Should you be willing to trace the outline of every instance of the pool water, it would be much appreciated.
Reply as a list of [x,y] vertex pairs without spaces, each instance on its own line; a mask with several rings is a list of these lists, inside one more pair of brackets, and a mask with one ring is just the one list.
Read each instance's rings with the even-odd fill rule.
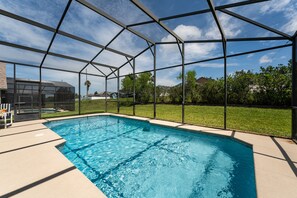
[[109,197],[156,197],[160,198],[187,197],[204,197],[208,198],[217,197],[256,197],[253,152],[250,146],[237,141],[230,138],[200,133],[195,133],[184,130],[154,125],[147,122],[112,116],[96,116],[83,118],[48,122],[47,126],[61,136],[67,141],[65,145],[58,149],[105,194]]

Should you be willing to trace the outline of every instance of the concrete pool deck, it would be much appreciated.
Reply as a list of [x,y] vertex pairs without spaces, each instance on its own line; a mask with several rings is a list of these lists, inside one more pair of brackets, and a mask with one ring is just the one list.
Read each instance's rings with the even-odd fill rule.
[[66,117],[14,123],[12,127],[0,130],[0,197],[101,197],[105,197],[103,193],[90,181],[61,153],[55,147],[62,144],[66,141],[41,123],[48,121],[99,115],[112,115],[134,119],[145,120],[155,124],[214,134],[228,136],[248,143],[253,146],[257,192],[258,197],[267,197],[271,198],[288,197],[297,197],[297,146],[292,140],[245,133],[190,125],[183,125],[179,123],[151,119],[117,114],[103,113],[97,114]]

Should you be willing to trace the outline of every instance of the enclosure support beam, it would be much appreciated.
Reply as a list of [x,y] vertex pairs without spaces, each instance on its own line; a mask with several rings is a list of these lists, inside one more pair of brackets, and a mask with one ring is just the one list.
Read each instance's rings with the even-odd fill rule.
[[128,58],[126,57],[127,62],[128,62],[132,69],[133,71],[133,66]]
[[[57,57],[74,61],[76,61],[84,63],[89,63],[89,61],[84,59],[74,57],[61,54],[52,52],[48,52],[43,50],[38,49],[25,46],[4,41],[0,41],[0,45],[3,45],[16,48],[34,52],[39,53],[46,55],[46,54],[49,55],[56,57]],[[95,62],[91,62],[95,65],[109,68],[113,68],[115,69],[118,68],[110,65]],[[45,67],[43,66],[43,68],[47,68]]]
[[260,23],[245,17],[235,13],[228,10],[223,9],[221,10],[220,11],[228,15],[232,16],[236,18],[244,21],[251,24],[261,28],[269,31],[284,37],[290,40],[291,40],[291,36],[285,33],[272,28]]
[[16,64],[13,64],[14,68],[13,66],[14,70],[13,68],[14,76],[14,120],[16,117],[17,113],[17,109],[16,105],[17,101],[17,94],[16,79]]
[[156,96],[156,46],[155,44],[153,50],[154,54],[153,52],[154,60],[154,108],[153,106],[154,110],[153,115],[154,119],[156,119],[156,105],[157,101]]
[[41,120],[41,116],[42,102],[42,97],[41,99],[42,95],[41,85],[42,83],[42,69],[43,68],[39,67],[39,86],[38,93],[39,107],[39,117]]
[[104,73],[97,67],[92,63],[90,63],[93,67],[103,75],[106,76],[106,74]]
[[144,13],[148,16],[161,27],[166,31],[180,42],[182,43],[184,42],[183,39],[182,39],[173,31],[164,24],[149,10],[139,1],[137,0],[129,0]]
[[120,70],[117,70],[117,113],[120,113],[120,90],[119,92],[120,88],[120,76],[119,78],[120,74]]
[[224,129],[227,129],[227,109],[228,98],[227,79],[227,43],[225,40],[223,43],[224,59]]
[[[114,73],[112,74],[116,77],[118,76]],[[115,71],[114,70],[113,71],[110,67],[111,72]]]
[[185,99],[186,95],[185,91],[186,93],[185,86],[186,88],[185,83],[185,63],[184,65],[185,59],[185,47],[183,42],[182,44],[182,48],[181,53],[182,51],[181,57],[182,55],[182,124],[186,123],[185,122]]
[[184,52],[185,46],[184,48],[184,43],[182,43],[182,47],[180,47],[180,44],[178,40],[176,38],[177,43],[176,43],[180,52],[182,61],[181,65],[182,69],[182,117],[181,121],[182,119],[182,124],[186,123],[185,122],[185,118],[184,120],[185,114],[185,100],[186,94],[185,85],[186,87],[185,82],[185,67],[184,69],[185,65],[184,56]]
[[[279,36],[275,36],[273,37],[257,37],[239,38],[228,38],[228,42],[238,42],[255,41],[268,41],[285,40],[291,40],[285,37]],[[223,41],[220,39],[205,39],[203,40],[189,40],[183,42],[185,43],[220,43]],[[170,41],[166,42],[156,42],[155,44],[159,45],[166,44],[176,44],[176,42],[174,41]]]
[[[287,47],[292,47],[292,44],[284,44],[286,45],[282,45],[268,48],[264,48],[257,50],[250,51],[239,53],[228,55],[225,57],[229,58],[234,57],[241,56],[249,54],[255,53],[272,50],[277,49],[279,49]],[[201,63],[207,62],[211,61],[224,59],[224,56],[220,56],[218,57],[207,59],[200,60],[198,61],[190,62],[183,64],[186,66]],[[176,64],[178,65],[174,65],[161,68],[156,69],[156,71],[167,70],[165,69],[170,69],[182,66],[182,64]],[[149,72],[153,72],[155,70],[151,69],[153,70],[148,70],[140,72],[135,73],[138,74]],[[110,79],[114,79],[117,77],[110,77],[112,78],[107,78]],[[119,77],[124,77],[128,75],[123,75]],[[4,62],[2,61],[0,60],[0,62]],[[228,41],[229,43],[229,40]]]
[[80,116],[81,112],[81,73],[78,73],[78,77],[79,81],[78,88],[79,93],[78,94],[79,98],[78,99],[78,112]]
[[133,57],[133,116],[135,116],[135,104],[136,100],[135,95],[135,89],[136,81],[135,83],[136,78],[135,71],[135,60]]
[[147,37],[139,32],[136,31],[128,27],[124,24],[118,20],[108,14],[102,10],[97,7],[96,7],[85,0],[75,0],[84,6],[104,17],[109,20],[118,25],[134,34],[143,39],[153,44],[154,44],[154,41],[151,40]]
[[60,19],[56,29],[55,30],[52,38],[50,42],[46,52],[41,62],[40,67],[42,67],[45,60],[47,56],[54,41],[59,30],[60,26],[61,26],[64,19],[69,8],[72,1],[73,0],[68,0],[68,2],[66,6]]
[[[228,4],[223,5],[215,7],[215,10],[219,10],[228,8],[232,8],[241,6],[253,4],[263,2],[268,1],[270,0],[248,0],[244,1]],[[180,18],[190,16],[202,14],[206,13],[211,12],[211,9],[202,9],[204,10],[200,10],[192,12],[191,12],[175,15],[170,16],[161,18],[159,18],[159,21],[163,21]],[[128,25],[128,27],[130,27],[142,25],[153,23],[156,22],[153,20],[149,20],[151,21],[146,21],[138,23]]]
[[222,42],[226,42],[226,39],[225,34],[223,30],[222,25],[221,25],[215,10],[215,8],[212,0],[207,0],[208,2],[208,6],[209,4],[210,9],[215,21],[218,28],[220,32],[222,38]]
[[[150,46],[146,48],[135,56],[133,57],[133,61],[134,60],[139,56],[145,52],[149,49],[150,49],[151,46],[153,46],[153,44],[151,45]],[[127,61],[127,62],[123,64],[119,67],[109,74],[106,76],[108,77],[114,73],[118,70],[125,66],[125,65],[129,63],[129,61]]]
[[[9,64],[14,64],[27,67],[35,68],[39,68],[39,66],[37,65],[28,64],[20,63],[12,61],[0,60],[0,62],[1,62]],[[44,69],[56,71],[66,72],[78,74],[79,72],[68,70],[54,68],[46,67],[41,67]],[[93,76],[100,77],[104,77],[106,76],[94,74],[88,74],[88,75]],[[81,72],[81,74],[87,74],[85,73]]]
[[107,77],[105,77],[105,112],[107,112]]
[[297,30],[296,33],[293,38],[292,58],[292,139],[293,139],[297,140]]
[[[53,28],[51,27],[37,22],[12,13],[8,12],[4,10],[0,9],[0,15],[2,15],[22,22],[51,32],[55,32],[55,28]],[[82,38],[66,32],[59,30],[58,29],[58,34],[81,42],[87,44],[100,48],[104,48],[104,46],[89,40]],[[106,50],[120,55],[125,56],[132,58],[133,56],[111,48],[106,48]]]
[[213,0],[207,0],[208,4],[213,16],[217,26],[219,30],[221,35],[223,48],[224,60],[224,129],[228,128],[227,127],[227,90],[227,53],[226,48],[227,42],[225,34],[221,24],[216,13],[216,11],[214,5]]
[[81,72],[91,63],[107,48],[121,33],[125,30],[124,28],[119,32],[108,42],[104,48],[102,48],[90,61],[79,71]]

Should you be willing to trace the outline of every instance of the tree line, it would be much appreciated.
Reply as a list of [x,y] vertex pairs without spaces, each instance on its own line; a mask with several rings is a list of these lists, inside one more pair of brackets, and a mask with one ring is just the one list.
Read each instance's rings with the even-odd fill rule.
[[[287,65],[280,64],[276,66],[260,67],[259,72],[254,72],[250,70],[245,70],[237,71],[227,76],[227,96],[228,104],[241,105],[279,106],[291,106],[292,78],[292,61],[290,60]],[[196,78],[197,74],[195,70],[189,70],[185,76],[185,85],[186,95],[185,102],[189,104],[224,105],[224,78],[205,78],[203,82],[199,82]],[[148,72],[135,75],[135,95],[137,103],[145,104],[153,101],[153,96],[154,88],[152,73]],[[182,87],[181,83],[171,87],[165,86],[157,86],[156,89],[157,102],[162,103],[181,104],[182,100]],[[121,93],[129,97],[133,97],[133,76],[131,73],[121,81],[122,85]],[[180,73],[177,79],[181,80],[182,77]]]

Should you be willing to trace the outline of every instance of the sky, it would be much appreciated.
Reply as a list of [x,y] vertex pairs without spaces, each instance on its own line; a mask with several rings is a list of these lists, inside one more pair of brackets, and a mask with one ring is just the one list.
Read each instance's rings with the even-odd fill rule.
[[[106,45],[123,28],[101,16],[77,2],[73,1],[62,23],[60,30],[83,38],[102,45]],[[231,11],[291,35],[297,30],[297,0],[271,0],[271,1],[229,9]],[[56,28],[68,0],[0,0],[0,8],[7,11],[44,24]],[[54,33],[0,15],[0,40],[43,50],[47,50]],[[184,40],[221,39],[220,33],[211,13],[197,15],[162,21],[162,22]],[[286,64],[291,57],[291,47],[231,58],[227,59],[227,69],[228,75],[240,70],[251,70],[258,73],[260,67],[266,67],[270,65]],[[109,14],[126,25],[152,20],[143,13],[128,0],[86,0],[91,4]],[[143,5],[151,10],[153,14],[160,18],[209,8],[206,0],[139,0]],[[230,16],[218,11],[218,17],[227,38],[239,38],[279,36],[273,33]],[[49,51],[90,61],[101,49],[66,37],[58,34]],[[185,63],[223,56],[222,43],[213,43],[195,44],[185,44]],[[134,56],[146,48],[148,44],[142,39],[129,31],[125,30],[108,46]],[[40,65],[44,55],[42,54],[0,45],[0,60],[13,61],[27,64]],[[172,65],[181,64],[181,58],[177,44],[157,45],[157,69]],[[223,60],[218,60],[185,66],[186,71],[195,70],[197,74],[197,78],[202,77],[223,78]],[[227,55],[290,43],[282,39],[281,41],[228,42],[227,47]],[[175,41],[172,36],[156,23],[133,27],[134,30],[157,42]],[[47,55],[43,67],[57,68],[75,71],[79,71],[87,64],[80,62],[72,61]],[[43,69],[42,74],[42,80],[64,81],[70,83],[78,89],[78,74]],[[176,78],[181,71],[181,67],[157,71],[157,85],[174,85],[181,82]],[[127,61],[123,56],[104,50],[94,61],[118,67]],[[136,72],[153,69],[153,56],[149,50],[136,58]],[[83,84],[86,78],[91,81],[90,93],[104,91],[104,78],[82,75],[82,94],[86,93]],[[17,66],[17,77],[38,80],[38,69],[21,66]],[[243,0],[213,0],[216,6],[242,1]],[[128,64],[120,70],[120,75],[132,73],[132,67]],[[116,91],[116,80],[108,80],[108,91]],[[89,65],[83,72],[101,74],[96,69]],[[12,65],[7,65],[7,76],[13,76]],[[110,68],[99,67],[102,72],[107,74],[111,72]]]

